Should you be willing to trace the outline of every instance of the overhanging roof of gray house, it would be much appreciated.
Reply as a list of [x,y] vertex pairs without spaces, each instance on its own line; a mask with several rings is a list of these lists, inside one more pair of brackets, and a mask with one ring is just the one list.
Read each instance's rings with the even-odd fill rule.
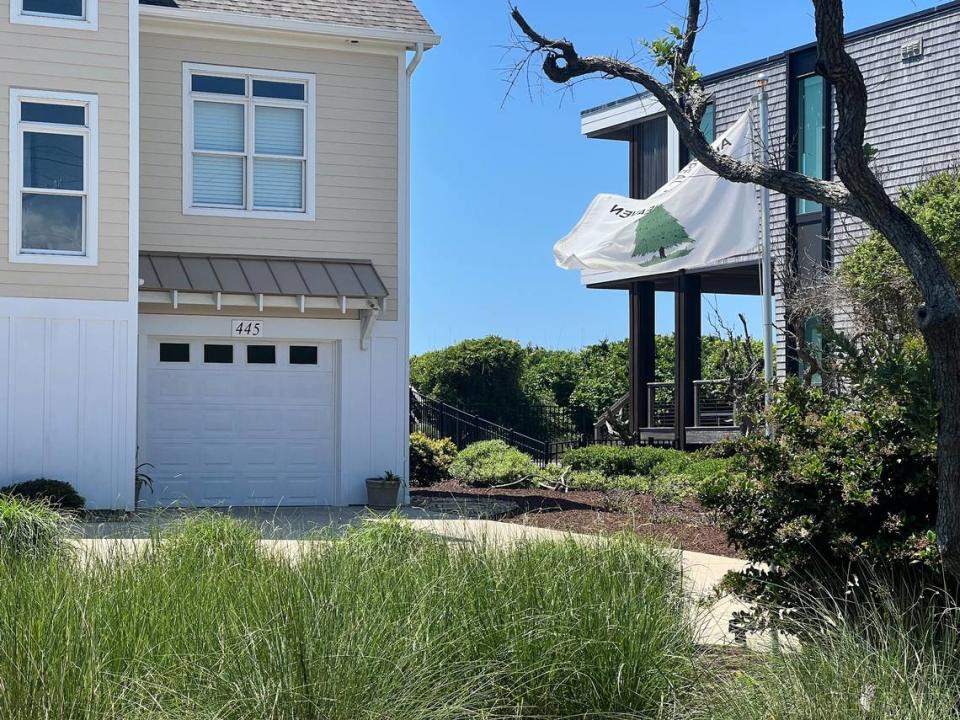
[[435,36],[433,29],[411,0],[140,0],[140,5],[213,13],[237,13],[256,16],[334,25],[342,25],[346,28],[369,28]]

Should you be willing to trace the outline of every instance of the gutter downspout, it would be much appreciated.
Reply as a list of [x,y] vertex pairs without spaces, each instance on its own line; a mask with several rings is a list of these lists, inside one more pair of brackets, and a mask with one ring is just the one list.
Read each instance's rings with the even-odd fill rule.
[[[405,266],[406,278],[402,302],[405,306],[399,309],[399,318],[404,326],[403,334],[406,339],[401,348],[403,355],[403,366],[402,405],[404,422],[408,423],[410,415],[410,381],[409,368],[410,304],[409,300],[410,286],[409,248],[410,244],[410,121],[410,100],[412,77],[424,57],[424,42],[416,42],[414,57],[405,66],[405,79],[400,75],[402,106],[405,116],[400,119],[399,125],[401,129],[400,146],[400,169],[406,175],[397,186],[402,189],[399,199],[402,214],[401,231],[401,255],[406,258],[400,263]],[[401,501],[403,505],[410,505],[409,458],[409,434],[405,429],[401,465],[401,475],[407,478],[407,482],[403,483]]]
[[415,55],[406,68],[406,74],[408,79],[412,78],[413,75],[423,58],[424,54],[424,42],[417,42],[415,46]]

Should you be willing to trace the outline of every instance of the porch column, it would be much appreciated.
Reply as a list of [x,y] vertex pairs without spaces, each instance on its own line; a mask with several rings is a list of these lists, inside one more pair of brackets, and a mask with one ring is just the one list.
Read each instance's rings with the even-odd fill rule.
[[650,423],[647,384],[655,380],[655,291],[653,282],[635,282],[629,288],[629,358],[630,392],[629,407],[631,432],[636,433],[639,429],[649,427]]
[[676,353],[675,376],[675,436],[678,449],[684,450],[688,449],[686,429],[694,424],[694,381],[701,378],[701,279],[699,275],[691,275],[681,272],[677,279],[675,298],[675,347]]

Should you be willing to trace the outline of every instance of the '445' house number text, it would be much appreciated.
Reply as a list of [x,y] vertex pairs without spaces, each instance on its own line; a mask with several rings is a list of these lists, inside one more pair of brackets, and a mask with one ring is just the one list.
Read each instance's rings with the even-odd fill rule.
[[240,319],[231,321],[232,337],[260,337],[263,333],[264,329],[262,321],[250,320],[243,320]]

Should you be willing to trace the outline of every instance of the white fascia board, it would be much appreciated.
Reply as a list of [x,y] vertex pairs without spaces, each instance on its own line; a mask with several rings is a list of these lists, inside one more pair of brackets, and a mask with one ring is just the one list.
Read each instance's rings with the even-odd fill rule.
[[[177,305],[210,306],[216,307],[218,303],[217,293],[203,292],[177,291]],[[262,303],[258,294],[233,294],[223,293],[220,298],[221,307],[239,308],[244,307],[259,308]],[[299,309],[301,305],[301,296],[272,296],[263,295],[262,306],[270,308]],[[139,303],[148,304],[172,305],[174,291],[139,290]],[[304,297],[303,308],[309,310],[317,309],[338,310],[342,309],[341,301],[336,298],[318,297]],[[346,310],[361,310],[380,309],[376,299],[347,298],[346,303]]]
[[440,44],[440,38],[437,34],[374,28],[355,27],[347,25],[262,16],[244,13],[187,10],[162,6],[142,5],[139,13],[144,19],[143,28],[151,31],[150,20],[155,19],[197,23],[208,27],[212,25],[309,34],[322,37],[402,45],[406,49],[414,50],[420,42],[426,49]]
[[664,109],[660,102],[651,95],[644,95],[633,100],[607,108],[602,108],[581,117],[581,131],[583,135],[590,136],[612,130],[637,121],[664,113]]

